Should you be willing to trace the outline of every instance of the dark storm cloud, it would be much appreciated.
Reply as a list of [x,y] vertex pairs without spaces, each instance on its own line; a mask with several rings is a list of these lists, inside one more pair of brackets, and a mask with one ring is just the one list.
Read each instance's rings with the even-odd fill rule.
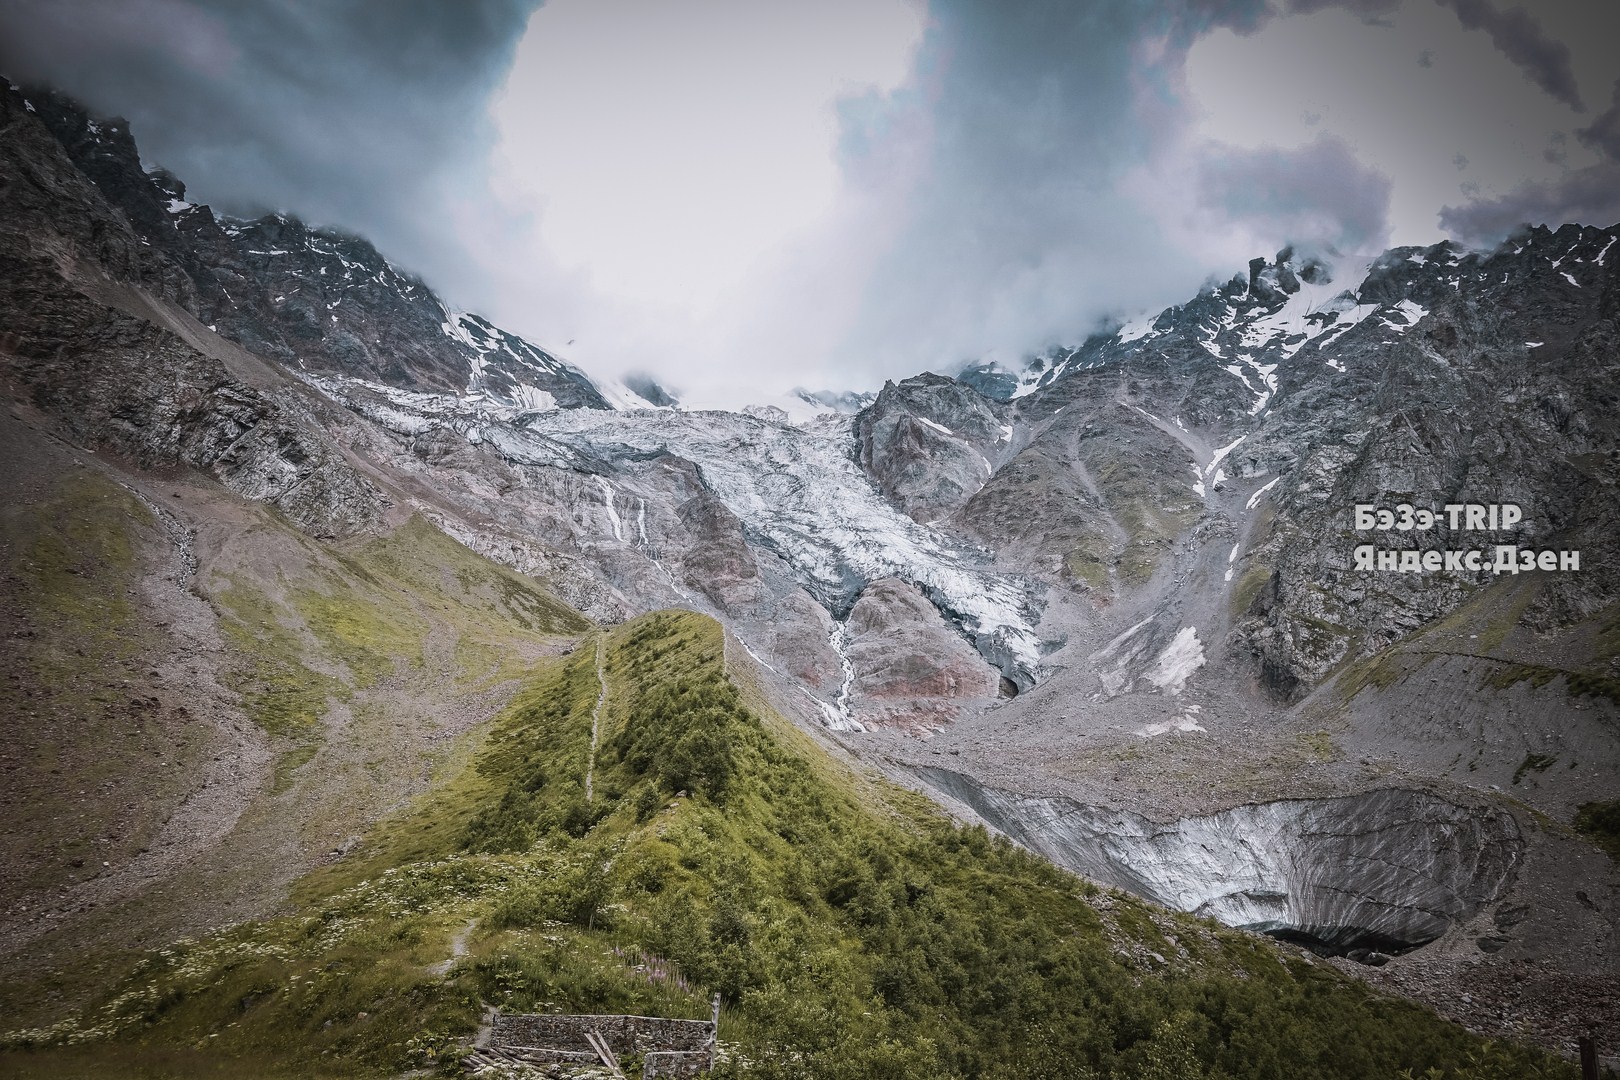
[[[1488,34],[1497,49],[1522,69],[1544,91],[1578,111],[1583,108],[1572,68],[1570,52],[1565,44],[1549,37],[1535,18],[1522,8],[1499,9],[1486,0],[1434,0],[1441,6],[1453,10],[1464,28],[1482,30]],[[1349,10],[1375,23],[1400,8],[1402,0],[1289,0],[1288,11],[1301,14],[1333,9]],[[1432,66],[1433,51],[1425,50],[1420,56],[1420,65]]]
[[1440,216],[1442,226],[1466,242],[1483,245],[1497,241],[1513,232],[1521,224],[1545,224],[1551,227],[1570,222],[1608,226],[1620,223],[1620,162],[1606,161],[1573,172],[1555,182],[1529,184],[1504,197],[1442,208]]
[[489,137],[483,107],[504,71],[534,3],[529,0],[393,0],[385,5],[294,0],[247,4],[229,0],[0,0],[0,71],[16,82],[44,82],[79,98],[94,110],[127,117],[148,166],[161,163],[188,184],[190,197],[238,214],[273,208],[361,232],[409,267],[455,272],[458,248],[438,211],[462,182],[482,179],[459,175],[457,161],[480,161]]
[[[1589,125],[1575,133],[1581,142],[1604,156],[1601,162],[1570,171],[1554,181],[1528,184],[1496,199],[1477,200],[1461,206],[1445,206],[1440,213],[1441,225],[1469,243],[1488,243],[1502,238],[1523,224],[1546,224],[1555,227],[1568,221],[1605,227],[1620,223],[1620,83],[1615,84],[1612,104]],[[1562,137],[1555,137],[1555,144],[1562,144]]]
[[1330,9],[1340,9],[1347,10],[1359,15],[1366,21],[1378,23],[1400,6],[1401,0],[1291,0],[1286,7],[1289,12],[1300,14],[1307,14]]
[[1162,235],[1151,210],[1120,189],[1127,172],[1148,160],[1185,123],[1179,73],[1187,46],[1217,26],[1248,32],[1266,19],[1265,3],[1073,3],[1061,0],[1008,4],[942,0],[930,6],[932,26],[921,57],[916,99],[890,103],[889,111],[860,109],[859,123],[846,111],[846,170],[849,175],[880,177],[907,169],[916,145],[872,135],[915,126],[928,131],[922,179],[905,197],[906,226],[874,275],[875,287],[854,336],[862,349],[889,355],[909,352],[921,362],[945,364],[973,351],[1030,344],[1084,331],[1109,312],[1171,299],[1163,290],[1185,291],[1188,274],[1199,280],[1209,267],[1195,266]]
[[1485,0],[1438,0],[1442,5],[1453,9],[1465,28],[1485,30],[1498,50],[1523,69],[1532,80],[1550,95],[1579,112],[1583,109],[1571,63],[1570,49],[1565,44],[1548,37],[1535,18],[1522,8],[1498,9]]
[[1609,108],[1597,117],[1591,125],[1578,131],[1577,135],[1582,143],[1595,149],[1604,154],[1611,160],[1620,161],[1620,82],[1616,82],[1613,93],[1613,100]]
[[1287,150],[1271,147],[1211,152],[1201,163],[1203,199],[1219,216],[1246,221],[1282,239],[1304,237],[1337,245],[1342,250],[1356,252],[1382,248],[1386,236],[1391,184],[1387,176],[1358,162],[1351,148],[1340,139],[1323,135],[1303,148]]

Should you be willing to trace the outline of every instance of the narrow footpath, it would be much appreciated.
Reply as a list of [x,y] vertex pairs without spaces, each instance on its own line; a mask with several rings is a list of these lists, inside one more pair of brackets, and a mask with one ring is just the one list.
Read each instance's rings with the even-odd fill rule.
[[590,750],[585,785],[585,792],[587,803],[593,800],[593,784],[594,764],[598,746],[600,713],[605,701],[607,690],[603,667],[603,635],[598,633],[595,643],[595,668],[599,686],[598,697],[592,712],[592,720]]

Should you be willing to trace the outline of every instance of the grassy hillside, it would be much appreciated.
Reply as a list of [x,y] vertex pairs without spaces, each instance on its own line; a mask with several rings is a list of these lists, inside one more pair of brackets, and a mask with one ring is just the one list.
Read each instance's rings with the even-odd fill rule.
[[317,543],[272,512],[180,475],[155,483],[49,441],[10,417],[2,417],[0,450],[12,469],[0,527],[0,716],[8,721],[0,763],[0,1030],[53,1023],[122,978],[154,946],[279,909],[294,878],[362,838],[367,825],[421,792],[469,746],[459,736],[494,717],[526,680],[536,657],[555,653],[591,625],[530,580],[481,558],[419,518],[388,533],[339,543]]
[[[420,1067],[451,1071],[486,1002],[514,1010],[617,1011],[704,1017],[711,992],[724,995],[725,1075],[768,1077],[1395,1077],[1405,1070],[1447,1077],[1573,1076],[1515,1050],[1488,1048],[1415,1006],[1384,1000],[1296,952],[1090,887],[978,829],[958,829],[917,797],[847,773],[769,712],[749,706],[725,673],[719,626],[692,613],[655,613],[601,635],[606,694],[592,750],[592,713],[599,697],[597,636],[541,666],[450,781],[374,828],[360,849],[300,881],[291,913],[157,951],[91,1010],[52,1029],[10,1032],[0,1062],[2,1076],[385,1076]],[[1482,1054],[1500,1065],[1465,1066]]]

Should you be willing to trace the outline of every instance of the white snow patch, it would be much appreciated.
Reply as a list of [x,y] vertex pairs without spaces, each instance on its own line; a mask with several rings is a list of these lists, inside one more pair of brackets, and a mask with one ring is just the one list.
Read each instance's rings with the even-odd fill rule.
[[1222,366],[1224,370],[1240,379],[1251,393],[1260,394],[1249,381],[1242,368],[1235,364]]
[[1202,711],[1200,705],[1188,704],[1181,715],[1172,720],[1149,724],[1133,732],[1142,738],[1153,738],[1171,731],[1192,732],[1203,732],[1207,731],[1198,722],[1198,713]]
[[513,392],[514,404],[519,410],[538,412],[551,410],[558,407],[555,397],[547,391],[526,384],[518,383]]
[[928,418],[919,416],[914,418],[921,422],[921,423],[946,435],[954,437],[954,432],[950,429]]
[[1277,484],[1281,477],[1279,475],[1270,481],[1251,495],[1245,505],[1245,510],[1253,510],[1257,505],[1262,497],[1273,487]]
[[1545,342],[1535,341],[1526,341],[1523,345],[1527,348],[1538,348],[1543,346]]
[[1616,237],[1610,237],[1608,242],[1600,252],[1596,258],[1596,263],[1599,267],[1603,266],[1605,257],[1608,251],[1615,241]]
[[1100,650],[1091,656],[1092,660],[1102,659],[1112,654],[1118,647],[1152,621],[1154,617],[1150,615],[1113,638]]
[[1123,325],[1117,333],[1117,341],[1122,344],[1138,340],[1145,337],[1154,332],[1153,325],[1157,315],[1143,314]]
[[1242,434],[1230,444],[1215,451],[1211,461],[1202,473],[1206,477],[1212,475],[1221,461],[1248,436]]
[[[1325,349],[1380,308],[1378,304],[1357,304],[1350,302],[1333,305],[1330,309],[1338,312],[1338,317],[1321,331],[1321,340],[1318,345],[1319,349]],[[1342,364],[1337,364],[1333,361],[1328,361],[1330,366],[1336,366],[1338,370],[1343,370]],[[1287,349],[1284,350],[1285,355],[1290,355]]]
[[1579,282],[1568,272],[1561,272],[1563,277],[1576,287],[1581,287]]
[[1195,627],[1183,627],[1160,655],[1153,670],[1147,673],[1146,679],[1173,696],[1180,693],[1186,681],[1196,669],[1204,664],[1205,658],[1202,645],[1199,641]]
[[1409,323],[1415,324],[1430,313],[1427,309],[1409,299],[1403,299],[1396,306],[1407,319]]
[[1227,560],[1229,564],[1235,561],[1236,558],[1241,546],[1241,542],[1233,544]]
[[[1312,340],[1325,334],[1331,337],[1348,329],[1376,309],[1376,305],[1356,305],[1354,292],[1369,271],[1372,259],[1361,260],[1362,276],[1348,291],[1343,283],[1312,283],[1301,281],[1299,289],[1274,311],[1251,320],[1241,331],[1241,344],[1248,348],[1276,347],[1284,357],[1290,357]],[[1330,323],[1323,318],[1326,314],[1336,315]]]

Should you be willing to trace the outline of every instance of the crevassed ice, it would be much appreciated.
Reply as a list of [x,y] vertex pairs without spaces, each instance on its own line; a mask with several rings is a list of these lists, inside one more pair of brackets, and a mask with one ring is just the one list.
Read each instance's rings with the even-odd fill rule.
[[998,645],[1019,669],[1032,676],[1039,660],[1038,640],[1031,625],[1029,597],[1020,583],[987,570],[980,558],[892,508],[843,450],[850,431],[848,419],[808,429],[734,413],[666,412],[658,423],[601,411],[578,410],[547,413],[527,419],[526,428],[550,441],[611,458],[617,453],[670,451],[696,463],[708,485],[753,537],[773,547],[828,607],[844,606],[863,583],[883,577],[897,577],[919,587],[981,646]]

